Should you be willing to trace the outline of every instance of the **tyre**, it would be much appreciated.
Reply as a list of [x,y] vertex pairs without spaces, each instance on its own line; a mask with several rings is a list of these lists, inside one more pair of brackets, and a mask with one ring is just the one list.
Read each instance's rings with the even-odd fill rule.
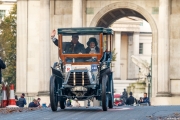
[[108,77],[109,76],[105,75],[102,77],[102,96],[101,94],[102,100],[102,107],[103,111],[107,111],[108,103],[108,96],[106,94],[107,85]]
[[61,109],[65,109],[65,101],[63,100],[61,101],[60,102],[60,107]]
[[113,80],[111,80],[110,85],[110,90],[111,94],[110,95],[111,99],[109,101],[109,105],[108,103],[109,107],[109,108],[113,108],[114,102],[114,89]]
[[58,97],[57,90],[58,88],[57,87],[56,80],[54,75],[52,75],[50,79],[50,103],[52,111],[57,111],[58,105]]

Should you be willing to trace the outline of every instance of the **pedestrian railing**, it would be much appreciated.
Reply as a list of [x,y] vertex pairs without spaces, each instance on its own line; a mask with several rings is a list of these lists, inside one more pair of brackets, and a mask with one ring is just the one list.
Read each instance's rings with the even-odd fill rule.
[[25,107],[28,107],[29,103],[33,101],[34,97],[25,97],[26,99],[27,105],[26,103]]

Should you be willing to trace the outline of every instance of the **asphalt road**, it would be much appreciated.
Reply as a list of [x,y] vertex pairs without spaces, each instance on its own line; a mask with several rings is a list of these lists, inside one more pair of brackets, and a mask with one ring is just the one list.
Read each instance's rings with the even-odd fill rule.
[[115,107],[112,109],[108,109],[108,111],[102,111],[101,107],[93,107],[87,108],[83,107],[77,108],[67,108],[63,110],[59,109],[55,112],[52,112],[50,108],[43,108],[38,110],[32,111],[23,112],[7,113],[9,114],[0,113],[0,120],[180,120],[180,106],[135,106],[137,107],[131,106],[124,106],[120,107]]

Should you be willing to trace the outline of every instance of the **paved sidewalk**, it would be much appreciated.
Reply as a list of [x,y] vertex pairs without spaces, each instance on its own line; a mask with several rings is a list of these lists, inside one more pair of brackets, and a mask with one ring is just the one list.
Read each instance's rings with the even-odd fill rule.
[[138,107],[130,106],[122,106],[120,107],[114,107],[113,109],[109,109],[106,112],[102,111],[101,107],[93,107],[87,108],[83,107],[77,108],[67,108],[63,110],[59,109],[58,110],[57,112],[52,112],[51,109],[47,108],[34,111],[24,112],[19,112],[8,114],[4,114],[0,113],[0,120],[180,120],[180,106],[136,106]]

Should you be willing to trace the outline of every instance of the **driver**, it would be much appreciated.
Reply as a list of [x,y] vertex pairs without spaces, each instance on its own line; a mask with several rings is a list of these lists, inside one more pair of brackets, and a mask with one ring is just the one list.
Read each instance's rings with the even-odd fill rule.
[[[79,36],[77,34],[73,34],[72,37],[72,39],[70,43],[66,44],[65,48],[64,49],[63,53],[68,54],[80,54],[85,53],[85,49],[84,45],[79,42],[78,39],[79,41]],[[55,38],[55,36],[56,30],[53,30],[51,36],[51,38],[53,42],[57,47],[58,45],[58,39]]]
[[[72,39],[70,43],[66,44],[66,45],[63,50],[63,53],[66,54],[80,54],[85,53],[85,49],[84,45],[79,42],[78,39],[79,41],[79,36],[77,34],[73,34],[72,37]],[[56,30],[53,30],[51,36],[51,38],[53,42],[57,47],[58,45],[58,39],[55,38]],[[77,59],[79,58],[75,59],[76,63],[77,61],[82,62],[84,61],[81,59]],[[65,61],[69,62],[72,62],[72,58],[69,58]]]

